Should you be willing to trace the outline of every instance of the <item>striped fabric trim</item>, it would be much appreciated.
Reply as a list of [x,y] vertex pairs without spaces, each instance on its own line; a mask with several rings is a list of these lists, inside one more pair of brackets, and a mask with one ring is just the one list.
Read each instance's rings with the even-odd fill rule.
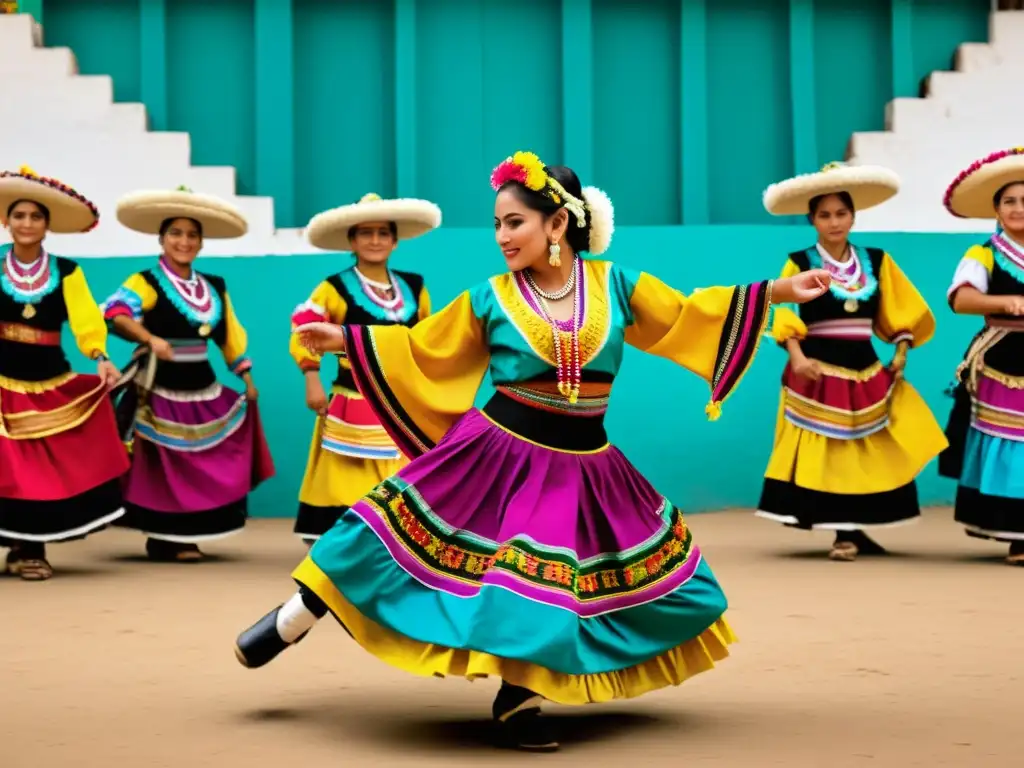
[[822,321],[807,325],[807,336],[825,338],[853,340],[870,340],[873,335],[873,324],[870,318],[845,318]]
[[885,429],[889,422],[889,406],[893,391],[891,386],[883,399],[863,409],[852,411],[828,406],[800,395],[787,387],[784,391],[784,418],[795,426],[805,430],[831,438],[842,440],[854,440],[863,438]]
[[737,286],[734,290],[716,358],[711,386],[711,399],[705,410],[711,420],[719,419],[722,404],[734,390],[751,365],[771,314],[771,281],[754,283],[744,286]]

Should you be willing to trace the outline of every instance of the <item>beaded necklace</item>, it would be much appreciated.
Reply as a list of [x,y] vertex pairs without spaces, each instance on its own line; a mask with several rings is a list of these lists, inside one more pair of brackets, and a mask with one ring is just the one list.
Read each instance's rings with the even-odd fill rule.
[[0,288],[16,302],[24,304],[21,315],[25,319],[30,319],[38,313],[35,306],[59,286],[59,273],[52,265],[52,260],[49,254],[41,248],[41,255],[34,261],[28,264],[20,262],[14,257],[13,246],[9,246],[4,258],[3,272],[0,278]]
[[[580,321],[582,273],[581,261],[578,257],[574,257],[573,269],[565,286],[554,293],[543,292],[536,284],[529,271],[523,272],[527,284],[537,299],[538,306],[544,319],[552,328],[558,390],[572,405],[577,402],[581,386]],[[558,300],[567,296],[571,291],[573,296],[573,311],[568,334],[563,331],[564,324],[555,319],[547,304],[547,300]],[[563,348],[567,341],[568,349]]]
[[829,256],[818,246],[807,250],[810,266],[814,268],[825,268],[832,277],[829,289],[833,296],[844,301],[843,305],[846,312],[853,313],[859,309],[859,302],[869,300],[877,289],[878,284],[870,262],[870,257],[862,258],[853,246],[849,244],[850,259],[845,262],[839,262]]
[[208,337],[221,317],[222,309],[219,297],[202,275],[191,268],[188,279],[178,276],[161,257],[155,274],[165,293],[177,310],[188,319],[191,324],[198,326],[198,332],[201,337]]

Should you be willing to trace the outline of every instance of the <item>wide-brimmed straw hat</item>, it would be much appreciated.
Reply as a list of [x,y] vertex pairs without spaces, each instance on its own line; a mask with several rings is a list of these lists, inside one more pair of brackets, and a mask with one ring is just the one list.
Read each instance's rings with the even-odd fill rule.
[[243,213],[231,204],[213,195],[196,193],[184,186],[174,190],[147,190],[130,193],[119,200],[116,207],[117,220],[125,227],[144,234],[159,234],[161,225],[168,219],[184,218],[193,219],[201,225],[203,238],[227,239],[241,237],[248,232],[248,223]]
[[947,189],[944,198],[944,205],[950,213],[961,218],[994,219],[996,215],[994,197],[1003,187],[1013,183],[1024,182],[1024,147],[1017,147],[994,153],[973,163],[959,174]]
[[27,166],[22,166],[19,171],[0,171],[0,214],[6,223],[8,208],[17,201],[24,200],[35,202],[46,207],[50,214],[48,229],[54,233],[66,234],[87,232],[95,228],[99,220],[99,211],[93,203],[71,187],[53,178],[40,176]]
[[888,200],[898,192],[901,180],[895,172],[885,167],[872,165],[852,166],[834,162],[826,165],[818,172],[800,175],[769,186],[764,192],[763,203],[766,210],[773,215],[807,215],[810,211],[810,201],[816,197],[844,192],[850,195],[856,211],[867,210]]
[[420,236],[438,227],[442,219],[441,209],[432,202],[419,199],[383,199],[378,195],[371,193],[365,195],[356,203],[328,210],[315,215],[309,222],[306,229],[307,240],[313,245],[321,249],[337,251],[351,251],[349,231],[355,225],[371,222],[393,222],[396,226],[398,240],[406,240]]

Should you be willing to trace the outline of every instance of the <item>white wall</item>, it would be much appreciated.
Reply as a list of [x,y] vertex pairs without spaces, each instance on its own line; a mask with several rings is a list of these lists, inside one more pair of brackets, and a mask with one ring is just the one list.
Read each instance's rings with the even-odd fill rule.
[[958,48],[955,72],[933,72],[928,79],[928,97],[895,99],[886,108],[886,132],[859,133],[852,136],[849,161],[853,164],[880,164],[894,169],[903,178],[900,194],[889,203],[858,215],[858,228],[871,231],[991,232],[992,221],[960,219],[949,214],[942,205],[943,194],[957,174],[976,160],[996,151],[1024,144],[1024,106],[1022,82],[1024,75],[1024,11],[1004,11],[991,14],[989,44],[967,43]]
[[[73,52],[67,48],[42,48],[38,26],[28,14],[0,15],[0,71],[5,72],[4,91],[0,104],[0,122],[4,127],[4,138],[0,145],[0,169],[15,170],[26,164],[41,175],[57,178],[92,200],[100,208],[100,225],[85,235],[49,235],[46,246],[55,253],[74,257],[154,254],[157,239],[127,230],[115,220],[115,203],[123,194],[140,189],[173,189],[183,183],[196,191],[218,195],[237,205],[247,216],[251,230],[246,237],[228,241],[207,240],[203,255],[261,255],[317,252],[306,243],[301,230],[274,230],[273,199],[265,197],[235,196],[235,169],[230,167],[193,167],[190,162],[190,136],[182,132],[148,132],[146,110],[142,104],[115,104],[110,76],[80,76]],[[0,238],[9,237],[4,229]]]

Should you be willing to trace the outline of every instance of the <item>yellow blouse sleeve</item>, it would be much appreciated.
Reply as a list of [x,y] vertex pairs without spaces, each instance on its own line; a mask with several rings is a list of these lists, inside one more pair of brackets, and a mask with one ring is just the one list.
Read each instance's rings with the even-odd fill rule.
[[62,280],[62,291],[68,315],[70,329],[82,354],[91,359],[95,359],[100,355],[107,356],[107,339],[108,333],[103,313],[93,296],[80,266],[76,266],[74,270]]
[[441,310],[411,328],[404,326],[345,326],[348,360],[357,386],[400,449],[409,457],[415,457],[432,448],[465,412],[472,408],[489,363],[490,355],[483,324],[474,310],[471,293],[466,291]]
[[711,398],[705,410],[712,421],[719,417],[722,404],[735,388],[753,360],[760,339],[767,324],[771,308],[770,283],[762,282],[744,286],[707,288],[695,291],[688,297],[647,273],[640,273],[632,287],[629,302],[632,322],[626,327],[625,338],[627,343],[646,352],[671,360],[703,378],[711,386]]
[[[316,287],[308,299],[293,310],[290,323],[293,329],[300,325],[313,322],[328,322],[340,325],[344,323],[347,312],[347,304],[331,283],[325,280]],[[289,352],[302,371],[319,371],[322,357],[312,353],[301,345],[296,334],[292,333],[290,337]]]
[[245,328],[240,322],[235,312],[228,292],[225,290],[223,295],[225,327],[225,342],[220,346],[226,362],[230,370],[235,374],[240,376],[252,369],[252,360],[246,355],[247,347],[247,334]]
[[431,304],[430,297],[425,284],[421,289],[418,302],[417,318],[421,321],[431,315]]
[[[802,341],[807,336],[807,329],[806,325],[795,310],[787,306],[779,305],[774,308],[771,326],[771,333],[775,342],[783,346],[791,337]],[[787,278],[797,275],[801,271],[798,265],[791,259],[787,259],[780,274],[780,278]]]
[[138,322],[143,322],[144,314],[149,311],[155,306],[157,299],[157,293],[139,272],[128,277],[117,290],[107,299],[102,308],[104,317],[109,326],[117,316],[123,316]]
[[888,253],[884,253],[878,277],[880,298],[874,324],[875,333],[883,340],[894,344],[905,340],[914,348],[919,347],[931,339],[935,331],[935,318],[923,297]]

